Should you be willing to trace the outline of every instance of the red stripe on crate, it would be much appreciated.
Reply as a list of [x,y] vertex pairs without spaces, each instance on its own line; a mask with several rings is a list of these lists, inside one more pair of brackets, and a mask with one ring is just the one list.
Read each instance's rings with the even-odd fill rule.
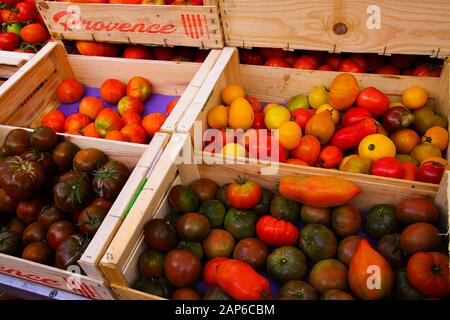
[[187,15],[187,21],[189,32],[189,36],[192,38],[194,38],[193,29],[192,31],[191,16],[189,15]]
[[197,15],[197,21],[199,26],[200,32],[200,37],[203,37],[204,34],[203,27],[201,19],[201,16],[199,15]]
[[194,15],[192,15],[193,28],[195,32],[195,39],[198,39],[199,37],[199,33],[197,25],[196,16]]
[[189,35],[187,27],[186,16],[183,14],[181,15],[182,19],[183,25],[185,32],[185,33],[188,37]]
[[205,24],[206,31],[207,33],[208,39],[210,39],[210,35],[208,25],[207,19],[206,15],[203,15],[204,20]]

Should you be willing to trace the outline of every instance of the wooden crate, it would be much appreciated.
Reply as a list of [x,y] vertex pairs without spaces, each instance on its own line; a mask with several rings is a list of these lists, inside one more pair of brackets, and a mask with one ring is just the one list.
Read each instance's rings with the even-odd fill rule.
[[0,86],[13,75],[20,70],[20,68],[34,55],[29,53],[24,53],[5,51],[0,50]]
[[[49,286],[61,290],[70,291],[94,299],[113,299],[114,297],[110,290],[109,285],[99,268],[99,262],[105,251],[126,215],[135,198],[146,181],[162,151],[169,140],[169,135],[165,133],[157,133],[148,146],[107,140],[100,141],[86,137],[58,134],[82,148],[96,148],[102,151],[111,159],[120,161],[127,165],[132,173],[97,232],[93,238],[79,261],[81,267],[86,275],[81,275],[62,270],[57,268],[43,265],[7,255],[0,254],[0,272]],[[0,141],[3,141],[9,131],[15,127],[0,125]],[[79,281],[79,286],[70,286],[73,280]]]
[[52,38],[66,40],[89,40],[120,43],[173,46],[187,46],[205,48],[223,48],[224,44],[217,0],[204,0],[204,6],[180,6],[104,4],[77,3],[46,1],[38,0],[36,6],[43,17]]
[[[239,64],[238,54],[236,48],[225,48],[220,57],[193,101],[189,112],[184,115],[177,128],[177,132],[200,136],[208,129],[207,120],[207,114],[210,109],[221,104],[221,93],[224,87],[229,84],[240,84],[248,95],[253,96],[263,101],[268,101],[277,103],[285,101],[291,97],[300,93],[308,94],[313,88],[319,85],[330,86],[332,81],[340,72],[300,70],[288,68],[279,68]],[[450,65],[446,63],[440,78],[428,78],[405,76],[377,75],[373,74],[353,74],[358,80],[361,87],[373,86],[385,93],[391,101],[400,101],[402,93],[405,89],[413,85],[423,86],[429,94],[428,104],[438,113],[448,117],[450,108]],[[417,188],[427,192],[436,192],[438,186],[426,183],[339,171],[335,170],[312,167],[306,167],[283,163],[279,163],[280,167],[294,169],[300,172],[309,172],[321,175],[334,175],[356,179],[389,183],[404,188]],[[195,130],[195,121],[201,121],[196,125],[200,128]],[[197,149],[201,147],[197,139],[196,138]],[[449,159],[449,148],[445,157]]]
[[[224,164],[207,165],[207,159],[202,163],[202,156],[193,152],[189,134],[174,134],[171,139],[147,182],[139,195],[128,216],[114,238],[101,261],[100,266],[111,283],[111,287],[119,299],[162,299],[130,288],[139,277],[138,264],[138,259],[146,248],[144,240],[143,229],[146,222],[154,218],[163,218],[169,211],[168,192],[172,186],[179,184],[186,185],[201,177],[211,179],[220,185],[231,182],[231,178],[239,174],[249,177],[265,188],[273,190],[276,183],[282,177],[287,175],[306,176],[314,175],[317,173],[308,171],[302,172],[290,167],[280,167],[277,173],[273,175],[261,175],[262,170],[268,169],[267,165],[257,164]],[[350,177],[350,179],[361,187],[361,193],[350,202],[362,211],[367,211],[374,205],[382,203],[396,205],[403,199],[409,197],[427,197],[434,199],[442,214],[440,224],[444,230],[448,224],[448,193],[447,182],[448,178],[446,174],[439,187],[426,193],[419,189],[402,187],[397,185],[388,184],[383,181],[373,181],[359,177]],[[177,158],[181,151],[186,156],[197,162],[181,162]]]
[[132,77],[138,75],[148,78],[151,82],[154,93],[169,95],[181,95],[180,99],[161,129],[161,131],[170,132],[174,130],[180,118],[188,108],[196,93],[220,54],[220,50],[212,50],[206,59],[204,63],[175,62],[99,57],[92,57],[76,55],[67,55],[61,43],[54,42],[49,44],[32,57],[29,62],[22,67],[20,72],[16,73],[0,87],[0,123],[24,127],[36,127],[40,125],[42,117],[50,111],[57,108],[59,104],[54,95],[56,88],[60,81],[66,78],[74,77],[87,86],[99,88],[105,79],[114,78],[125,82]]
[[273,47],[291,50],[295,49],[322,50],[332,52],[370,52],[389,55],[396,53],[426,55],[436,57],[450,57],[450,9],[448,1],[442,0],[423,1],[419,0],[410,0],[405,4],[397,1],[387,0],[372,1],[366,0],[348,0],[338,1],[330,0],[308,1],[297,1],[283,0],[272,2],[257,0],[220,0],[221,16],[226,45],[241,47]]

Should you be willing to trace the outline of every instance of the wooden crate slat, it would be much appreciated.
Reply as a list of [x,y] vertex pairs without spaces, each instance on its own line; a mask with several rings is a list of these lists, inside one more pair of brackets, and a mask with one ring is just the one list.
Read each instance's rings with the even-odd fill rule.
[[[223,48],[224,44],[217,2],[213,5],[197,6],[175,6],[141,5],[103,4],[78,4],[74,5],[66,2],[39,1],[37,6],[53,38],[71,40],[89,40],[122,43],[147,44],[169,46],[190,46],[206,48]],[[68,21],[78,21],[74,26],[68,25]]]
[[225,41],[228,46],[247,47],[274,47],[288,49],[322,50],[332,52],[370,52],[382,54],[404,53],[443,57],[450,57],[450,8],[447,1],[435,0],[427,1],[409,0],[406,7],[398,2],[387,0],[374,1],[364,0],[354,0],[336,1],[330,0],[308,1],[295,1],[283,0],[270,3],[258,0],[220,0],[221,15],[224,32]]

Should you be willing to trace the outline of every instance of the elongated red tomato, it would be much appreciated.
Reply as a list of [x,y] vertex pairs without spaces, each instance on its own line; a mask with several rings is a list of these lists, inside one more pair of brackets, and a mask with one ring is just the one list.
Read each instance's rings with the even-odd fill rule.
[[265,243],[271,245],[275,246],[294,245],[297,241],[299,233],[298,229],[293,224],[289,222],[284,220],[280,220],[274,217],[269,215],[265,215],[259,219],[256,225],[256,233],[259,239]]
[[217,281],[217,276],[218,268],[222,262],[223,262],[229,259],[228,258],[222,257],[215,257],[207,262],[204,267],[203,272],[203,279],[206,284],[210,286],[215,286],[218,284]]
[[335,146],[344,150],[356,148],[359,144],[366,136],[371,135],[377,133],[379,125],[375,119],[371,118],[366,118],[358,122],[347,127],[341,129],[335,132],[333,136],[331,141],[331,145]]
[[258,273],[247,263],[233,259],[228,259],[220,264],[217,273],[217,280],[220,287],[235,300],[261,300],[270,298],[270,285],[268,280]]
[[227,197],[232,207],[239,209],[248,209],[254,207],[259,201],[261,197],[261,189],[259,185],[255,182],[242,177],[238,177],[227,189]]
[[347,203],[362,191],[360,188],[352,182],[343,178],[337,177],[315,176],[302,177],[290,176],[285,176],[280,180],[279,191],[281,195],[291,200],[315,207],[330,207],[339,206]]

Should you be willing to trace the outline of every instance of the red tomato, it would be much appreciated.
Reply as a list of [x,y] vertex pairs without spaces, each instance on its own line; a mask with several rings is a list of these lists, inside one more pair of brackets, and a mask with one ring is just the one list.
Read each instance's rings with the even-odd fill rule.
[[227,198],[233,208],[242,209],[249,209],[255,206],[259,201],[261,197],[261,189],[259,185],[255,182],[251,180],[245,178],[237,177],[235,181],[228,186],[227,191]]
[[4,4],[12,7],[16,6],[20,1],[21,3],[21,0],[2,0],[2,4]]
[[7,32],[5,33],[1,33],[0,36],[0,50],[12,51],[16,49],[19,46],[20,40],[19,36],[15,33],[11,32]]
[[102,137],[97,131],[95,127],[95,123],[91,122],[93,123],[90,123],[81,130],[83,136],[91,137],[96,138],[100,138]]
[[159,60],[163,60],[167,61],[171,60],[176,56],[175,49],[170,47],[156,47],[154,48],[153,49],[153,53],[156,59]]
[[312,70],[316,70],[318,67],[317,59],[309,55],[304,55],[297,59],[297,60],[293,66],[293,68],[298,69]]
[[290,66],[293,66],[299,57],[298,55],[293,52],[289,52],[287,56],[284,59],[288,62]]
[[56,90],[56,97],[59,102],[68,104],[73,103],[77,101],[82,97],[84,93],[84,89],[83,85],[79,83],[76,79],[64,79],[58,86]]
[[332,67],[328,65],[324,65],[320,66],[317,70],[326,71],[333,71]]
[[103,137],[110,131],[115,130],[120,130],[123,126],[123,122],[120,116],[116,110],[109,108],[103,108],[98,114],[95,120],[95,126],[98,133]]
[[76,41],[76,47],[81,55],[98,56],[116,57],[118,55],[120,47],[115,44],[99,42],[91,41]]
[[269,245],[278,246],[293,245],[297,243],[299,232],[296,226],[289,222],[288,221],[280,220],[270,215],[265,215],[258,220],[256,226],[256,233],[258,238],[263,242]]
[[144,144],[147,142],[147,136],[145,131],[140,125],[136,124],[132,124],[124,126],[121,130],[120,130],[122,134],[126,136],[126,137],[130,142]]
[[151,138],[153,137],[155,133],[159,131],[161,127],[164,123],[168,116],[161,113],[153,113],[144,117],[142,121],[142,126],[146,132],[147,135]]
[[307,162],[303,160],[295,158],[290,158],[286,160],[286,163],[291,164],[300,165],[309,166]]
[[44,115],[44,116],[41,123],[42,126],[47,126],[51,128],[57,132],[64,132],[65,117],[63,112],[59,110],[54,110]]
[[358,95],[356,102],[357,106],[367,110],[374,116],[377,117],[382,115],[388,110],[389,106],[389,100],[387,96],[377,89],[373,87],[367,87],[362,90]]
[[[248,149],[250,157],[255,157],[262,160],[268,160],[280,162],[285,162],[287,155],[287,151],[281,146],[279,142],[275,140],[273,142],[270,133],[265,137],[259,139],[259,134],[257,143],[252,143],[248,145]],[[273,146],[275,146],[277,150],[272,149]]]
[[349,59],[344,59],[346,60],[343,60],[338,70],[340,72],[346,72],[359,73],[363,73],[364,71],[364,70],[359,63],[358,63],[353,60]]
[[343,153],[341,149],[337,147],[333,146],[328,146],[324,148],[323,148],[319,156],[319,160],[318,162],[321,167],[326,168],[336,168],[341,162],[343,158]]
[[119,141],[128,142],[128,140],[125,135],[118,130],[111,130],[105,135],[104,139],[108,140],[112,140]]
[[349,61],[350,60],[354,62],[360,66],[364,73],[367,72],[368,68],[368,63],[366,59],[365,59],[363,55],[359,54],[353,54],[349,57]]
[[41,24],[37,23],[33,23],[25,26],[20,30],[20,35],[23,41],[27,42],[28,44],[32,44],[32,45],[44,43],[48,38],[48,34],[46,29]]
[[430,297],[437,298],[446,296],[450,294],[449,257],[439,252],[417,252],[408,260],[407,267],[407,274],[408,280],[414,287],[418,289],[426,295]]
[[288,52],[280,48],[259,48],[258,50],[261,55],[266,59],[275,58],[282,58],[286,57],[287,53]]
[[402,165],[400,161],[393,157],[383,157],[375,161],[371,168],[371,173],[372,175],[388,177],[402,179],[404,174],[404,170]]
[[371,54],[366,54],[366,57],[365,55],[368,65],[368,69],[367,67],[368,72],[373,72],[380,66],[384,64],[384,57],[375,53]]
[[265,129],[264,115],[263,112],[254,112],[254,121],[252,127],[254,129]]
[[18,22],[17,15],[18,14],[10,10],[4,9],[2,10],[1,11],[1,20],[5,23],[7,23]]
[[207,285],[212,286],[216,286],[217,284],[217,274],[218,268],[222,262],[228,260],[228,258],[222,257],[215,257],[208,261],[205,265],[203,271],[203,280]]
[[79,131],[89,124],[91,122],[90,121],[89,117],[83,114],[79,113],[74,113],[66,118],[64,126],[65,131]]
[[357,123],[367,118],[371,118],[373,116],[372,115],[369,110],[359,107],[355,107],[348,109],[345,113],[342,119],[342,123],[344,127],[347,127]]
[[36,7],[34,3],[21,2],[16,5],[15,8],[18,11],[17,18],[18,21],[23,23],[31,21],[35,18],[37,12]]
[[314,114],[310,111],[312,110],[308,110],[301,108],[299,108],[292,113],[292,115],[295,119],[295,121],[298,125],[299,124],[303,131],[305,131],[306,125],[306,124],[308,121],[313,115]]
[[240,52],[240,59],[243,64],[256,65],[262,65],[263,63],[263,59],[260,54],[254,51],[255,50],[241,49]]
[[137,113],[133,111],[127,111],[122,117],[122,119],[124,126],[131,124],[134,124],[141,125],[142,120],[141,116]]
[[179,97],[172,100],[172,101],[168,103],[166,107],[166,112],[168,116],[172,111],[180,99]]
[[402,69],[406,68],[410,66],[417,60],[417,56],[413,55],[402,55],[394,54],[388,58],[390,64],[397,68]]
[[378,67],[374,72],[375,74],[379,74],[396,75],[401,75],[400,70],[393,66],[389,65],[385,65]]
[[137,59],[152,59],[153,56],[151,48],[146,46],[140,45],[129,45],[125,48],[124,53],[124,58]]
[[431,77],[440,77],[441,71],[441,67],[437,65],[430,63],[426,63],[424,64],[418,65],[413,71],[412,75],[414,76]]
[[412,76],[414,71],[414,68],[407,68],[402,71],[402,75],[407,75]]
[[100,95],[102,99],[106,102],[110,104],[117,104],[121,98],[125,96],[126,94],[126,88],[125,84],[121,81],[116,79],[106,79],[102,84],[100,88]]
[[441,164],[437,162],[430,162],[432,161],[422,164],[417,170],[417,181],[429,183],[439,184],[441,180],[443,174],[445,170],[445,167]]
[[315,136],[309,135],[305,135],[300,139],[300,143],[296,148],[291,151],[291,156],[305,161],[311,166],[315,165],[318,161],[321,148],[320,142]]
[[416,181],[417,169],[417,167],[415,163],[411,162],[405,162],[401,164],[404,170],[403,179],[407,180]]
[[335,53],[331,53],[327,55],[325,59],[326,64],[330,66],[333,70],[337,71],[340,67],[344,59],[340,54]]
[[254,112],[257,112],[262,111],[262,107],[260,102],[255,98],[251,96],[247,96],[246,99],[251,105]]
[[271,58],[266,61],[264,65],[266,66],[273,67],[279,67],[290,68],[291,66],[285,59],[281,58],[278,58],[274,57],[276,58]]

